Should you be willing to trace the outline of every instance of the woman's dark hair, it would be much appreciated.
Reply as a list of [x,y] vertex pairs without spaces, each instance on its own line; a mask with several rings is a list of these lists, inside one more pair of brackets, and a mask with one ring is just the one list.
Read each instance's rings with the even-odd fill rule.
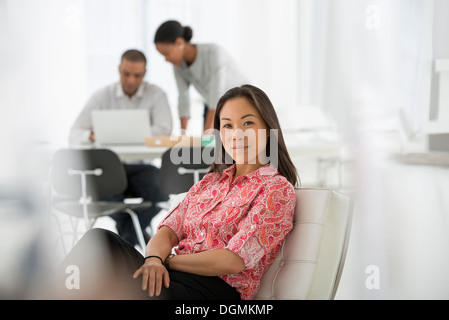
[[[233,88],[227,91],[220,99],[217,104],[214,120],[215,138],[216,142],[215,153],[215,161],[211,165],[211,171],[216,172],[221,172],[224,168],[230,166],[226,164],[226,151],[221,143],[216,143],[222,140],[219,135],[220,125],[220,112],[226,102],[231,99],[241,97],[247,98],[252,105],[257,109],[266,125],[267,129],[270,133],[268,137],[266,153],[268,157],[278,155],[276,160],[278,172],[283,176],[294,186],[298,183],[300,183],[297,171],[288,153],[280,126],[275,110],[268,96],[260,89],[251,85],[245,85]],[[270,154],[270,145],[277,140],[277,153]],[[270,163],[273,163],[273,159],[271,159]],[[277,139],[272,141],[269,139]],[[221,150],[217,150],[221,147]]]
[[187,26],[183,27],[178,21],[173,20],[169,20],[161,24],[157,30],[154,39],[154,43],[171,43],[169,44],[175,43],[177,38],[181,38],[188,42],[192,39],[193,33],[192,29]]

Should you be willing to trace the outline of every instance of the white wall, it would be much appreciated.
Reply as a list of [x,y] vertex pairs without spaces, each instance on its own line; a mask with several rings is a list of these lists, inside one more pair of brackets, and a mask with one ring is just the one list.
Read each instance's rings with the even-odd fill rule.
[[[14,73],[31,94],[23,95],[23,106],[33,113],[34,125],[45,123],[33,135],[33,139],[61,146],[66,144],[69,127],[88,98],[94,91],[107,84],[118,79],[117,69],[121,53],[131,47],[141,49],[148,55],[149,63],[147,79],[161,86],[167,91],[173,112],[177,115],[177,95],[171,67],[156,51],[152,40],[158,25],[167,19],[175,19],[193,28],[194,34],[193,42],[214,42],[222,45],[234,56],[250,79],[268,93],[278,108],[289,108],[298,106],[298,37],[297,24],[298,2],[293,0],[278,1],[270,0],[222,1],[214,0],[154,1],[134,0],[96,1],[74,0],[45,0],[33,1],[25,0],[13,1],[3,0],[11,37],[14,41],[9,46],[14,59]],[[200,133],[201,121],[194,121],[192,127],[193,133]],[[196,110],[201,117],[202,108]]]
[[[298,1],[292,0],[285,0],[281,2],[272,0],[231,0],[225,1],[211,0],[166,1],[160,0],[146,2],[147,31],[147,39],[151,39],[145,47],[150,57],[149,67],[151,79],[162,86],[169,93],[169,98],[175,114],[177,99],[176,87],[173,77],[171,65],[167,64],[155,49],[152,41],[156,30],[161,23],[169,19],[177,19],[181,24],[190,26],[193,30],[193,43],[216,43],[221,45],[234,57],[253,84],[259,86],[268,93],[277,109],[288,109],[295,108],[299,105],[298,57],[299,53],[298,48],[299,35],[297,13],[300,5]],[[195,133],[200,133],[201,121],[196,120],[201,116],[202,109],[198,105],[193,116],[195,128],[190,128]]]
[[[287,0],[282,1],[268,0],[223,1],[213,0],[113,0],[37,0],[3,1],[10,41],[6,47],[10,56],[6,84],[17,83],[28,93],[12,99],[34,120],[26,127],[39,126],[39,130],[33,130],[32,139],[60,146],[66,144],[69,127],[92,92],[118,78],[117,68],[121,54],[126,48],[135,47],[144,50],[150,59],[147,79],[161,86],[167,91],[173,112],[176,116],[176,89],[171,68],[156,51],[153,44],[154,33],[161,22],[167,19],[177,19],[194,29],[194,42],[215,42],[224,46],[236,59],[252,81],[267,92],[281,115],[288,114],[288,118],[301,117],[301,106],[320,106],[339,123],[341,128],[349,131],[361,112],[370,117],[378,117],[376,121],[390,120],[390,127],[397,125],[397,111],[404,108],[414,129],[420,129],[423,105],[427,102],[417,88],[427,87],[423,76],[428,70],[419,64],[426,56],[428,34],[423,26],[427,12],[424,1],[408,2],[369,1]],[[378,21],[373,24],[373,14],[368,8],[378,8]],[[200,131],[200,120],[193,127]]]

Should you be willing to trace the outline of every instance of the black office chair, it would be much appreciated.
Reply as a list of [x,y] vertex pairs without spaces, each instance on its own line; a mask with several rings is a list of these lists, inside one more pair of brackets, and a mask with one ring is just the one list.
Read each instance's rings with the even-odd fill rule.
[[187,191],[207,173],[209,172],[209,168],[213,160],[214,151],[213,148],[207,147],[172,147],[163,153],[160,171],[160,188],[163,193],[170,195],[182,193]]
[[[115,195],[123,193],[127,186],[127,179],[124,167],[117,155],[113,151],[106,149],[61,149],[56,152],[53,159],[50,181],[50,203],[51,209],[64,213],[77,219],[83,218],[86,229],[90,229],[98,217],[105,216],[120,212],[125,212],[129,214],[132,220],[142,252],[146,245],[137,214],[132,210],[137,208],[151,206],[151,203],[129,204],[125,202],[101,201],[102,197]],[[77,240],[77,223],[72,223],[74,244]]]
[[214,147],[172,147],[163,153],[161,160],[160,175],[159,184],[161,191],[169,196],[169,200],[165,202],[156,204],[162,209],[151,221],[151,231],[156,232],[159,223],[167,213],[171,206],[171,202],[176,198],[176,195],[186,192],[196,183],[202,179],[206,173],[210,172],[210,166],[213,161],[214,151]]

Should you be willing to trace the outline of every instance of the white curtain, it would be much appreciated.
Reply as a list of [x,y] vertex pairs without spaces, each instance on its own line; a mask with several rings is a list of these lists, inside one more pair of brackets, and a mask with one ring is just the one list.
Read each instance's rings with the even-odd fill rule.
[[403,109],[414,129],[419,130],[423,105],[428,102],[421,88],[426,87],[425,79],[430,38],[426,28],[429,1],[417,0],[374,0],[368,1],[346,0],[282,0],[232,0],[228,1],[208,0],[61,0],[2,0],[5,29],[9,30],[10,47],[13,58],[9,67],[17,69],[11,76],[29,93],[19,99],[23,107],[33,113],[33,126],[45,122],[40,131],[40,140],[66,142],[67,128],[92,92],[118,78],[117,68],[120,54],[129,47],[142,48],[149,57],[148,80],[160,85],[168,92],[174,113],[176,110],[176,90],[170,65],[156,52],[152,40],[158,24],[167,19],[176,19],[193,28],[195,42],[213,42],[223,45],[236,59],[254,83],[267,91],[278,109],[295,111],[304,106],[319,106],[337,120],[341,128],[354,128],[361,115],[372,123],[392,126],[399,110]]
[[[364,1],[352,0],[318,0],[309,2],[310,27],[309,31],[313,38],[302,50],[308,50],[308,77],[302,81],[309,81],[308,94],[311,104],[319,105],[332,114],[343,129],[351,130],[360,125],[364,126],[360,120],[369,122],[370,126],[385,129],[398,128],[399,110],[403,110],[414,128],[418,130],[422,123],[422,110],[428,103],[425,88],[429,87],[426,75],[430,71],[431,33],[429,33],[431,21],[431,1],[415,0],[401,0],[397,1],[379,0]],[[301,5],[309,1],[300,1]]]
[[[447,212],[448,204],[443,194],[448,191],[447,168],[423,166],[406,166],[392,160],[391,156],[402,151],[399,137],[403,124],[400,120],[401,114],[412,131],[419,132],[428,118],[429,95],[432,60],[432,40],[433,1],[421,0],[376,1],[342,0],[318,1],[315,6],[325,16],[326,26],[319,39],[319,51],[325,52],[314,66],[322,65],[320,88],[317,95],[319,102],[336,120],[351,146],[354,155],[355,197],[356,202],[350,248],[340,289],[337,298],[361,299],[446,299],[449,295],[447,287],[448,276],[445,271],[449,265],[449,255],[444,248],[449,245]],[[370,276],[378,276],[380,285],[376,288],[370,281]],[[379,274],[371,274],[372,270],[378,270]],[[421,150],[425,152],[425,145],[420,145]]]

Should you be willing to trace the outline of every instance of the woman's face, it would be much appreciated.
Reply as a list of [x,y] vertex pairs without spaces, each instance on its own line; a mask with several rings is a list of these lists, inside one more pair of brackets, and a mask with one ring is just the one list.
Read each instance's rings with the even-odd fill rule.
[[238,97],[227,100],[221,110],[219,115],[220,123],[220,136],[225,150],[233,159],[238,164],[256,164],[260,165],[262,163],[261,154],[266,148],[268,136],[267,129],[265,122],[256,108],[246,97]]
[[164,56],[166,61],[171,63],[175,66],[177,67],[181,66],[182,63],[184,59],[184,47],[185,45],[179,40],[178,40],[174,43],[156,43],[155,45],[158,52],[163,56]]

